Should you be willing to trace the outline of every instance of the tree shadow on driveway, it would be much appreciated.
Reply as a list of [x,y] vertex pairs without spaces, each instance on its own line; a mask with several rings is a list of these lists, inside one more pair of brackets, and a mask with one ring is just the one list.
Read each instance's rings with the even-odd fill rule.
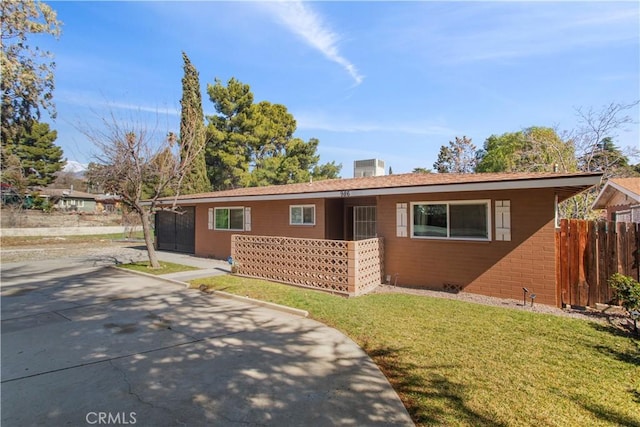
[[[35,290],[3,298],[2,363],[2,423],[8,425],[85,425],[89,413],[106,412],[124,419],[134,413],[137,425],[171,426],[176,425],[412,425],[411,419],[386,379],[367,355],[344,335],[315,321],[182,288],[162,281],[106,268],[35,266],[24,265],[2,270],[11,290],[26,286]],[[40,315],[40,321],[30,321]]]

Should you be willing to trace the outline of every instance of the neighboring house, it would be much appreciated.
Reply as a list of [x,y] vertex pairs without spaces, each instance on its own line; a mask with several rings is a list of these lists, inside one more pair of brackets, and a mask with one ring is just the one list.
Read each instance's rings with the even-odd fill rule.
[[122,201],[120,196],[116,195],[107,194],[105,195],[96,195],[96,213],[116,213],[122,210]]
[[631,222],[640,223],[640,178],[610,178],[602,188],[592,207],[594,209],[606,209],[606,219],[610,221],[621,222]]
[[384,271],[398,286],[463,291],[497,297],[522,299],[523,287],[537,295],[536,302],[560,306],[560,296],[556,286],[555,222],[558,203],[599,183],[602,174],[398,174],[385,176],[330,180],[288,185],[249,188],[182,196],[177,199],[183,211],[180,215],[160,211],[156,216],[157,248],[190,252],[200,256],[225,259],[230,255],[232,234],[338,240],[353,240],[382,237],[384,247]]
[[94,194],[77,191],[70,189],[56,189],[42,188],[39,192],[40,197],[47,199],[53,205],[54,209],[67,211],[88,212],[92,213],[96,211],[96,195]]
[[22,203],[21,197],[15,189],[9,184],[4,183],[0,183],[0,204],[5,205],[17,205]]

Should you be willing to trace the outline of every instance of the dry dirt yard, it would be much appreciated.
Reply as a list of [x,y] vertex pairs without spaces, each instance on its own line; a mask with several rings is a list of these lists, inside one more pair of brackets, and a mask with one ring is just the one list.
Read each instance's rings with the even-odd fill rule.
[[59,236],[51,237],[0,237],[0,263],[35,261],[49,259],[61,259],[82,257],[87,258],[104,257],[108,258],[117,256],[130,257],[135,261],[139,260],[141,252],[132,248],[139,247],[145,243],[138,241],[121,241],[103,238],[76,236],[65,237]]

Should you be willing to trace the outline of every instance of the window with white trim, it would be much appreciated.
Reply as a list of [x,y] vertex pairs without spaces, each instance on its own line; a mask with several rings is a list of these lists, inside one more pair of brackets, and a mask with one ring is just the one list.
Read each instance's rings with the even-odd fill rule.
[[290,225],[315,225],[315,205],[290,205]]
[[210,214],[209,228],[210,230],[212,225],[215,230],[244,231],[244,213],[245,211],[243,207],[226,207],[222,208],[214,208],[213,217],[212,219]]
[[490,200],[475,200],[473,201],[455,201],[417,202],[411,203],[411,236],[415,238],[465,240],[490,240]]

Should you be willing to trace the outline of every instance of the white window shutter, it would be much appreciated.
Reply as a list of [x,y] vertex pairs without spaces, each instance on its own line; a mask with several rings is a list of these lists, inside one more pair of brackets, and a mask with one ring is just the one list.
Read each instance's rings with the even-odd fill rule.
[[407,237],[407,203],[397,203],[396,208],[396,215],[397,237]]
[[209,208],[208,211],[208,229],[211,230],[214,228],[214,210],[213,208]]
[[245,231],[251,231],[251,208],[249,207],[245,207],[245,211],[244,220],[245,223],[244,228]]
[[511,241],[511,228],[510,205],[510,200],[495,200],[495,225],[496,227],[495,240],[500,241]]

